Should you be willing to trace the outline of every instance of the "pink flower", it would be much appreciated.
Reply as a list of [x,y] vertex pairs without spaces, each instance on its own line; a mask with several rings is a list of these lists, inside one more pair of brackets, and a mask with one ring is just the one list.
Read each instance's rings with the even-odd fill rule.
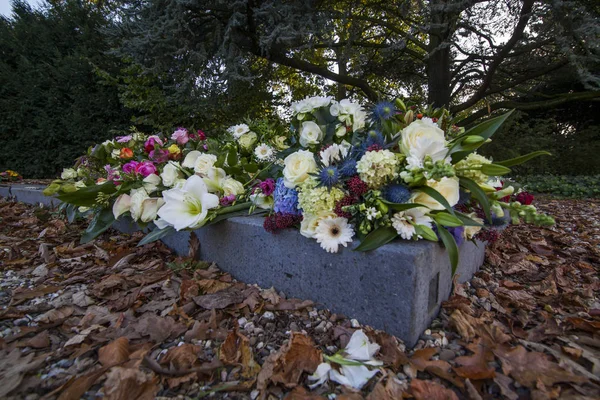
[[219,202],[221,206],[226,206],[234,202],[236,198],[236,195],[232,194],[231,195],[225,196],[220,199]]
[[128,174],[133,173],[135,173],[138,166],[139,162],[135,161],[131,161],[123,165],[122,169],[124,173]]
[[169,159],[169,151],[165,149],[156,149],[149,152],[149,158],[153,161],[157,163],[164,163],[168,161]]
[[273,179],[269,178],[264,181],[260,182],[258,186],[259,186],[262,192],[265,196],[269,196],[272,195],[275,189],[275,182]]
[[119,173],[117,169],[113,168],[108,164],[104,166],[104,168],[107,173],[107,177],[106,179],[110,181],[118,180],[120,178]]
[[189,140],[189,135],[187,129],[183,128],[179,128],[172,134],[171,139],[176,141],[178,144],[182,145],[186,144]]
[[144,148],[147,153],[149,153],[155,149],[155,145],[163,146],[163,141],[156,135],[151,135],[147,140],[144,145]]
[[198,140],[202,141],[206,140],[206,135],[202,130],[198,130],[197,133]]
[[135,169],[135,173],[138,174],[142,175],[144,178],[148,176],[157,172],[157,170],[154,164],[150,161],[143,161],[138,164]]
[[127,135],[125,136],[121,136],[116,138],[118,143],[125,143],[129,142],[132,138],[132,136],[131,135]]

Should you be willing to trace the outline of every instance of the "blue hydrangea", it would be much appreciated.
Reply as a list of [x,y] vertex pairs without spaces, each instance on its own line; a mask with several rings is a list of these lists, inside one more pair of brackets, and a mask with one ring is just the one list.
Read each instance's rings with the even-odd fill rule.
[[393,103],[386,101],[382,101],[375,105],[372,111],[372,120],[376,122],[387,120],[391,118],[395,115],[396,111],[395,105]]
[[298,207],[298,192],[294,189],[287,188],[284,184],[283,178],[279,178],[276,183],[275,190],[273,194],[274,200],[274,212],[279,213],[297,215],[301,215],[301,211]]
[[339,169],[339,172],[342,177],[348,177],[353,176],[357,174],[356,166],[357,162],[355,159],[351,158],[347,158],[341,165]]
[[384,199],[392,203],[399,203],[397,204],[407,203],[411,196],[411,192],[409,188],[402,184],[392,184],[385,186],[382,190],[382,194]]
[[322,169],[319,174],[319,180],[321,185],[326,187],[330,189],[334,186],[339,182],[340,175],[338,169],[334,166],[329,166]]

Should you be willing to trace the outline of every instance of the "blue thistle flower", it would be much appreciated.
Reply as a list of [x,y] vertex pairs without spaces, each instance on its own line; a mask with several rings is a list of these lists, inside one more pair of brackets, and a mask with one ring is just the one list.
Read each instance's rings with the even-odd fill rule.
[[283,178],[279,178],[276,183],[275,190],[273,194],[274,200],[274,211],[277,213],[297,215],[301,215],[301,211],[298,207],[298,192],[294,189],[287,188],[284,184]]
[[341,165],[339,172],[342,177],[349,177],[357,174],[356,167],[357,162],[355,159],[351,158],[347,158]]
[[325,167],[321,170],[319,174],[319,178],[321,185],[325,186],[330,189],[339,182],[340,175],[338,169],[333,166],[328,166],[330,167]]
[[374,145],[377,145],[383,148],[385,145],[385,139],[383,135],[380,131],[374,129],[367,132],[367,136],[365,141],[364,144],[365,148],[367,148]]
[[382,195],[384,199],[392,203],[402,204],[408,202],[411,196],[411,192],[409,188],[402,184],[390,184],[382,189]]
[[394,104],[390,102],[386,101],[382,101],[375,105],[375,107],[373,108],[371,117],[373,121],[378,122],[390,119],[394,116],[396,112],[396,108]]

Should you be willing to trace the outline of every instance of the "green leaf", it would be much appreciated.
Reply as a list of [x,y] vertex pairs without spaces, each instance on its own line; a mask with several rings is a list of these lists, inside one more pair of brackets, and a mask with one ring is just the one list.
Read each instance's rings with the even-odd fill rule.
[[474,226],[483,227],[484,225],[472,219],[466,215],[457,211],[456,215],[462,222],[464,226]]
[[[77,212],[77,206],[76,206],[72,204],[67,204],[65,211],[67,218],[68,222],[72,224],[74,222]],[[67,203],[62,203],[65,204]]]
[[434,220],[439,224],[444,225],[442,226],[454,227],[463,226],[462,220],[456,216],[454,215],[449,214],[445,212],[441,212],[432,215]]
[[416,208],[420,207],[429,208],[426,206],[421,204],[415,203],[395,203],[389,202],[383,199],[379,199],[390,208],[395,211],[404,211],[412,208]]
[[95,214],[90,224],[82,236],[80,242],[83,244],[87,243],[91,241],[97,237],[106,230],[114,223],[115,219],[111,208],[102,209],[102,210]]
[[232,167],[237,165],[238,163],[238,155],[236,149],[230,149],[228,153],[227,158],[228,165]]
[[436,190],[428,186],[422,186],[415,189],[416,191],[420,191],[426,194],[441,204],[450,214],[455,215],[455,212],[446,199]]
[[480,188],[478,184],[472,180],[467,178],[461,177],[459,181],[461,186],[462,186],[471,192],[472,196],[479,202],[485,213],[487,221],[491,223],[491,216],[489,199],[488,198],[484,191]]
[[502,161],[496,162],[497,165],[501,165],[507,167],[519,165],[539,156],[546,155],[551,156],[552,154],[546,151],[536,151],[531,153],[514,158]]
[[482,164],[481,167],[481,172],[486,175],[491,176],[499,176],[507,174],[511,172],[511,169],[507,167],[501,165],[495,164]]
[[112,182],[108,182],[100,185],[94,185],[83,188],[81,188],[74,192],[60,194],[56,196],[60,201],[78,206],[91,207],[95,205],[96,200],[98,193],[113,194],[117,189]]
[[373,250],[386,244],[395,239],[398,235],[397,231],[392,227],[381,226],[375,230],[369,233],[362,241],[359,246],[356,247],[355,251],[368,251]]
[[433,230],[429,227],[425,225],[415,225],[415,228],[416,234],[422,237],[427,240],[437,242],[439,241],[438,237]]
[[510,111],[497,117],[492,118],[481,123],[475,126],[464,133],[465,136],[471,136],[475,135],[480,136],[485,139],[491,138],[500,127],[512,114],[514,110]]
[[140,247],[158,240],[170,234],[175,232],[174,227],[170,226],[160,229],[156,228],[145,236],[138,244],[137,246]]
[[452,271],[452,277],[455,273],[458,265],[459,257],[459,252],[458,247],[454,238],[444,227],[436,223],[437,228],[441,239],[449,255]]

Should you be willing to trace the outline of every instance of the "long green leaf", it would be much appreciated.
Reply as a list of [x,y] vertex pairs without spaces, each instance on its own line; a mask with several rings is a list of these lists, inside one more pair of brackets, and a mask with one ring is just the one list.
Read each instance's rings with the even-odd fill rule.
[[439,213],[433,214],[433,219],[438,223],[444,226],[453,227],[463,226],[462,220],[456,216],[450,214],[445,212],[441,212]]
[[507,174],[511,172],[511,169],[507,167],[497,164],[484,164],[482,165],[481,166],[481,172],[486,175],[491,176],[499,176]]
[[487,221],[491,224],[491,215],[489,199],[488,198],[484,191],[480,188],[478,184],[472,180],[461,176],[460,181],[460,185],[470,191],[472,196],[479,202],[483,209],[485,213]]
[[116,187],[111,181],[100,185],[94,185],[83,188],[81,188],[74,192],[56,195],[58,199],[66,203],[73,204],[77,206],[91,207],[95,204],[97,196],[100,193],[113,194],[117,189]]
[[156,228],[145,236],[137,245],[139,247],[153,242],[159,240],[164,237],[170,234],[175,232],[174,227],[170,226],[160,229]]
[[433,230],[428,226],[424,225],[415,225],[415,231],[417,235],[422,237],[427,240],[431,241],[438,242],[439,240],[437,236]]
[[382,226],[373,231],[366,236],[355,250],[356,251],[368,251],[373,250],[388,243],[396,238],[398,234],[394,227],[390,227]]
[[450,214],[455,215],[455,212],[446,199],[443,195],[442,195],[436,190],[430,187],[426,186],[422,186],[415,189],[416,191],[420,191],[426,194],[431,197],[442,205]]
[[409,209],[421,207],[428,208],[427,206],[421,204],[415,203],[393,203],[382,199],[381,201],[394,211],[404,211]]
[[497,162],[494,163],[500,165],[508,167],[519,165],[539,156],[546,155],[551,156],[552,154],[546,151],[536,151],[531,153],[514,158]]
[[462,221],[464,226],[474,226],[483,227],[484,225],[482,224],[477,222],[466,215],[462,213],[458,212],[456,212],[456,216]]
[[97,237],[106,230],[114,223],[115,219],[111,208],[107,209],[102,209],[100,212],[96,213],[90,224],[82,236],[80,240],[82,244],[88,243]]
[[458,247],[454,238],[444,227],[436,223],[437,228],[441,239],[449,255],[452,271],[452,277],[455,273],[458,265],[459,257],[459,252]]

